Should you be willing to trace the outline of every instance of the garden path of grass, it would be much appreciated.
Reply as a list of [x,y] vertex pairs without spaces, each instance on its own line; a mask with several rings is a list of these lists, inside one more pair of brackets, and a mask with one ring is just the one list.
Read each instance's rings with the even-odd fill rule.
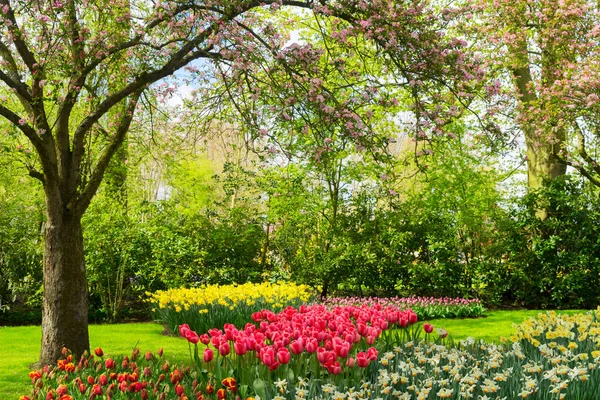
[[[164,357],[173,363],[185,363],[190,361],[187,342],[179,338],[164,336],[162,326],[152,323],[138,323],[136,324],[89,325],[91,348],[101,347],[107,356],[130,354],[136,345],[144,353],[148,351],[156,352],[160,348],[164,348]],[[24,327],[0,327],[0,400],[18,399],[20,395],[29,393],[30,388],[28,375],[30,364],[34,363],[39,355],[41,339],[41,330],[39,326],[28,326]],[[428,321],[437,328],[443,328],[450,332],[453,339],[460,340],[469,336],[491,342],[499,342],[501,336],[509,337],[513,331],[512,324],[521,322],[528,317],[536,317],[540,311],[492,311],[486,313],[486,318],[468,319],[439,319]],[[577,311],[559,311],[574,314]]]

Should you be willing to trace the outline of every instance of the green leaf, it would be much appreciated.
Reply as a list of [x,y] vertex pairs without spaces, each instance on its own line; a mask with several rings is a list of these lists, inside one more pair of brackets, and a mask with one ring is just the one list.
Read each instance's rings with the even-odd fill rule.
[[257,378],[253,383],[253,386],[254,392],[262,398],[266,399],[267,398],[266,393],[266,387],[265,383],[261,378]]

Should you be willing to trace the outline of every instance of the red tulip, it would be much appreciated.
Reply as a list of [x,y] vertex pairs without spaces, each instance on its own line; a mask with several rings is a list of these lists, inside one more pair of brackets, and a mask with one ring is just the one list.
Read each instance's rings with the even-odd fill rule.
[[285,347],[281,348],[277,351],[277,358],[279,363],[284,365],[289,363],[290,362],[290,358],[291,356],[289,350]]
[[185,333],[185,338],[191,343],[196,344],[198,343],[200,339],[198,335],[195,331],[187,330]]
[[369,365],[370,361],[365,352],[359,352],[356,357],[356,362],[358,366],[362,368],[366,368]]
[[370,361],[374,361],[377,359],[378,355],[378,351],[376,348],[372,347],[370,347],[367,351],[367,355]]
[[262,350],[260,355],[262,363],[268,366],[272,365],[276,360],[275,357],[275,352],[273,348],[274,347],[267,347],[263,349]]
[[302,340],[296,340],[290,344],[290,349],[293,354],[297,355],[302,353],[304,349],[303,346]]
[[186,337],[186,332],[191,330],[188,324],[183,324],[179,326],[179,332],[181,337]]
[[106,360],[105,363],[106,368],[109,369],[115,368],[116,363],[115,362],[112,358],[110,358]]
[[346,366],[350,368],[355,366],[355,359],[353,357],[349,357],[346,361]]
[[433,325],[429,324],[430,323],[425,323],[423,326],[424,331],[428,334],[430,334],[433,330],[434,329]]
[[61,396],[68,393],[68,389],[66,385],[62,384],[61,384],[56,388],[56,392],[58,396]]
[[417,314],[411,311],[410,310],[408,317],[410,324],[414,324],[415,323],[418,321],[418,317]]
[[205,333],[205,334],[200,335],[200,342],[204,344],[204,345],[208,345],[210,343],[210,339],[209,335]]
[[213,350],[207,348],[204,350],[203,357],[204,362],[208,363],[209,362],[213,360],[214,354]]
[[176,391],[177,396],[181,397],[181,396],[184,392],[184,388],[179,384],[177,384],[175,388],[175,393]]
[[326,367],[331,374],[336,375],[340,374],[341,372],[341,366],[339,362],[337,361],[336,361],[326,365]]
[[337,350],[336,348],[336,353],[337,357],[344,358],[345,358],[348,356],[350,348],[350,344],[349,344],[346,342],[345,341]]
[[219,346],[219,352],[222,357],[227,356],[230,352],[230,346],[229,342],[225,341],[223,341]]
[[101,386],[97,384],[95,384],[92,388],[92,394],[96,396],[100,396],[103,394],[103,390]]
[[312,338],[305,344],[307,352],[312,353],[313,353],[316,351],[317,351],[318,346],[318,342],[317,339]]
[[94,351],[95,355],[99,357],[103,357],[104,354],[102,349],[99,347],[97,347]]
[[259,310],[259,312],[252,313],[251,318],[256,322],[260,322],[262,319],[262,314]]
[[245,342],[238,340],[234,342],[234,350],[236,354],[241,356],[246,354],[247,351]]
[[101,374],[98,379],[100,384],[103,386],[106,386],[108,382],[108,379],[106,375],[105,374]]

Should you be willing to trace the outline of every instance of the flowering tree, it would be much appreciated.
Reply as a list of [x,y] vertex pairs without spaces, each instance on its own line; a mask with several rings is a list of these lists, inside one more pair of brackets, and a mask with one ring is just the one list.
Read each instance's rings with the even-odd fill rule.
[[[500,66],[513,85],[509,92],[516,106],[515,120],[524,136],[527,148],[528,182],[530,188],[539,188],[545,180],[550,180],[565,174],[569,164],[596,186],[600,186],[600,167],[597,161],[599,122],[598,116],[600,81],[600,51],[597,43],[600,38],[600,22],[597,2],[585,0],[520,0],[514,1],[492,0],[467,1],[471,14],[481,16],[470,20],[480,22],[485,20],[485,25],[479,25],[479,32],[489,55],[489,66]],[[500,87],[501,75],[495,75],[498,79],[496,89]]]
[[[110,162],[124,141],[145,89],[198,59],[211,60],[230,81],[252,82],[253,75],[245,73],[261,63],[261,54],[271,54],[285,73],[283,78],[289,85],[308,84],[318,102],[317,92],[327,92],[318,80],[304,81],[313,59],[323,53],[306,44],[286,47],[276,26],[269,22],[269,15],[289,6],[305,9],[323,18],[337,18],[343,28],[330,30],[345,46],[352,46],[352,37],[363,37],[384,54],[391,54],[387,62],[400,71],[398,84],[412,88],[412,92],[445,75],[451,75],[447,85],[458,92],[467,73],[460,58],[461,42],[440,35],[444,25],[437,24],[425,1],[388,2],[373,1],[314,2],[310,0],[251,1],[239,0],[229,2],[203,1],[144,2],[121,0],[59,0],[37,3],[20,0],[0,0],[0,81],[4,95],[0,104],[0,114],[9,124],[9,129],[27,138],[35,158],[29,165],[29,174],[43,183],[46,205],[44,274],[43,333],[40,361],[46,365],[59,358],[62,346],[66,346],[78,355],[89,348],[87,328],[87,287],[81,224],[81,219],[101,183]],[[346,120],[349,137],[355,139],[362,128],[353,111],[341,102],[334,109],[320,110]],[[440,108],[416,109],[415,113],[429,113],[438,129],[443,125]],[[89,144],[99,132],[107,138],[101,150]],[[430,105],[439,100],[445,93],[432,91],[429,98]],[[462,65],[457,70],[444,65]]]

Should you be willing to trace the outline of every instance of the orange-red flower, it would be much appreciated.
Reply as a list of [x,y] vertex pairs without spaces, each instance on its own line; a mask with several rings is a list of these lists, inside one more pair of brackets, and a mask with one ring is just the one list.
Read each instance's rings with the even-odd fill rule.
[[103,357],[104,354],[102,349],[99,347],[97,347],[94,351],[95,355],[99,357]]
[[228,377],[222,380],[222,385],[228,388],[231,387],[236,386],[236,382],[234,378],[232,377]]
[[226,397],[226,390],[224,389],[219,389],[217,392],[217,398],[220,400],[224,400]]
[[224,386],[230,391],[234,393],[236,393],[238,389],[237,387],[236,380],[232,377],[228,377],[224,379],[223,379],[221,383]]
[[66,394],[67,394],[68,390],[67,386],[65,384],[61,384],[56,388],[56,392],[58,396],[62,396]]
[[36,380],[41,378],[42,376],[42,371],[40,370],[36,370],[38,371],[33,371],[29,373],[29,376],[32,380],[32,382]]

